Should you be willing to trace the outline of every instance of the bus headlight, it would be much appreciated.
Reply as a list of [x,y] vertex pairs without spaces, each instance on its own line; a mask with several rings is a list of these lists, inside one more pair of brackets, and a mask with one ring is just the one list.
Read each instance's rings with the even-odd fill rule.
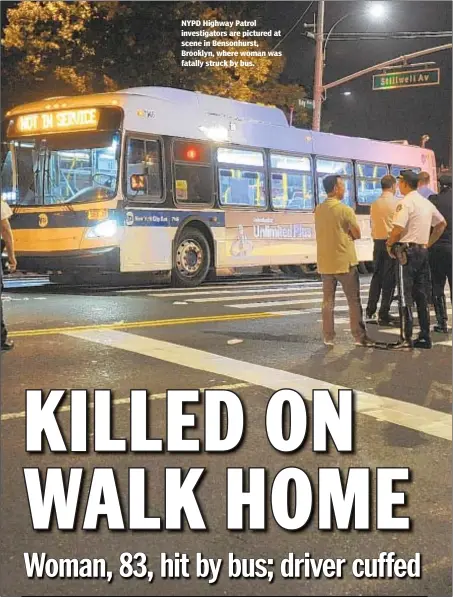
[[117,229],[117,222],[114,220],[106,220],[90,228],[89,229],[86,234],[86,238],[110,238],[116,235]]

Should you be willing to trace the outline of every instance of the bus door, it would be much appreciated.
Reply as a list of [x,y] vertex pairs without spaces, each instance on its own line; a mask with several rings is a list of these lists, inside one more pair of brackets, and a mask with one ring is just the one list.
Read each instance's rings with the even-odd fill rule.
[[163,153],[162,140],[140,135],[129,135],[126,140],[124,176],[123,181],[126,204],[124,216],[124,228],[121,243],[121,271],[155,271],[171,269],[171,252],[172,240],[177,223],[171,211],[163,209],[162,205],[165,200],[164,171],[162,157]]

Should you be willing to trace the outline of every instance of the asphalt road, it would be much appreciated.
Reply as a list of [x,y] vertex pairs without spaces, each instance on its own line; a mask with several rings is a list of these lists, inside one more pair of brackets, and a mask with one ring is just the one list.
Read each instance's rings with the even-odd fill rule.
[[[240,280],[210,284],[190,291],[163,287],[134,290],[55,291],[43,282],[9,284],[3,298],[5,315],[16,349],[2,356],[0,594],[5,596],[36,595],[222,595],[451,595],[451,361],[451,336],[433,335],[433,350],[404,353],[355,347],[350,336],[344,297],[338,294],[336,347],[329,349],[322,344],[320,330],[320,283],[316,280]],[[230,389],[240,397],[246,412],[246,434],[240,447],[231,453],[95,453],[92,447],[94,427],[90,422],[90,452],[29,454],[25,452],[25,390],[80,389],[107,389],[114,395],[113,432],[115,438],[130,438],[130,390],[147,389],[150,394],[151,437],[167,439],[166,389]],[[208,531],[156,531],[109,531],[104,518],[97,532],[81,530],[93,468],[114,467],[127,525],[129,467],[145,467],[148,471],[148,515],[161,517],[165,526],[165,469],[201,467],[206,471],[197,492]],[[265,432],[266,408],[271,395],[280,388],[293,388],[306,398],[309,423],[312,417],[311,390],[327,387],[336,395],[338,386],[356,390],[355,451],[351,454],[338,453],[333,445],[327,454],[313,453],[311,430],[302,449],[289,455],[277,451],[270,445]],[[22,468],[85,467],[77,530],[73,532],[38,532],[33,530]],[[318,531],[318,467],[339,467],[346,477],[350,467],[370,467],[372,480],[371,515],[373,531]],[[228,531],[226,516],[227,505],[226,468],[266,468],[267,531]],[[299,467],[309,475],[316,491],[311,523],[294,533],[282,529],[275,521],[269,498],[275,476],[286,467]],[[411,467],[411,483],[397,483],[398,490],[408,493],[407,507],[395,509],[395,516],[410,516],[413,528],[408,532],[375,530],[377,467]],[[102,579],[27,578],[23,554],[35,552],[53,558],[105,558],[114,575],[111,584]],[[381,552],[393,552],[406,560],[422,554],[421,579],[353,578],[350,565],[357,558],[377,558]],[[290,552],[302,558],[346,558],[343,578],[281,578],[280,563]],[[228,554],[241,559],[272,558],[273,583],[264,578],[228,578]],[[147,569],[154,571],[154,580],[120,577],[120,555],[126,552],[147,554]],[[160,557],[177,553],[188,555],[190,578],[161,578]],[[196,554],[225,560],[215,585],[196,577]],[[205,423],[202,401],[186,410],[197,415],[198,427],[186,435],[204,440]],[[69,438],[71,412],[68,400],[58,417],[62,428]],[[371,338],[394,341],[395,331],[369,326]],[[367,295],[369,278],[361,278],[364,301]],[[298,493],[297,500],[308,499]]]

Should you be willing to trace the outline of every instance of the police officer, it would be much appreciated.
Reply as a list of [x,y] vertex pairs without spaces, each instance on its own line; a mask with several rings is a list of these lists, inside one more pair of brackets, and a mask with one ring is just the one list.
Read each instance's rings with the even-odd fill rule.
[[[444,231],[447,225],[443,216],[429,200],[421,196],[417,191],[419,177],[415,172],[408,170],[403,170],[398,178],[400,191],[403,197],[397,204],[393,221],[393,227],[387,243],[389,254],[401,256],[400,264],[398,268],[400,293],[403,304],[402,315],[402,330],[403,340],[398,346],[402,348],[431,348],[429,309],[428,297],[430,290],[430,277],[428,248],[438,240]],[[412,307],[413,299],[417,307],[420,330],[419,338],[413,344],[412,339],[413,326]]]
[[448,333],[448,319],[446,302],[444,290],[447,279],[450,287],[450,303],[452,299],[452,189],[452,179],[451,175],[443,175],[439,178],[440,192],[430,196],[430,200],[446,220],[447,226],[441,237],[433,245],[429,250],[429,258],[431,273],[433,300],[437,322],[434,327],[434,331],[442,333]]

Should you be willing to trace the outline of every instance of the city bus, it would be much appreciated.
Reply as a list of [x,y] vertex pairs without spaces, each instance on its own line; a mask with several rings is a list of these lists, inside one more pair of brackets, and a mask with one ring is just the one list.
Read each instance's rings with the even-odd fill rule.
[[50,274],[53,281],[65,276],[86,282],[100,275],[106,280],[118,275],[127,283],[129,273],[149,281],[154,273],[170,273],[175,286],[194,287],[223,269],[276,266],[296,276],[316,266],[315,206],[326,199],[321,180],[328,174],[341,174],[346,184],[345,202],[356,211],[363,237],[355,243],[361,264],[372,262],[372,245],[369,214],[371,203],[380,195],[380,178],[389,173],[396,175],[404,168],[428,171],[436,185],[436,158],[431,150],[416,146],[315,132],[291,126],[281,109],[172,88],[142,87],[101,94],[52,98],[19,106],[6,113],[2,147],[2,196],[13,209],[12,221],[19,271]]

